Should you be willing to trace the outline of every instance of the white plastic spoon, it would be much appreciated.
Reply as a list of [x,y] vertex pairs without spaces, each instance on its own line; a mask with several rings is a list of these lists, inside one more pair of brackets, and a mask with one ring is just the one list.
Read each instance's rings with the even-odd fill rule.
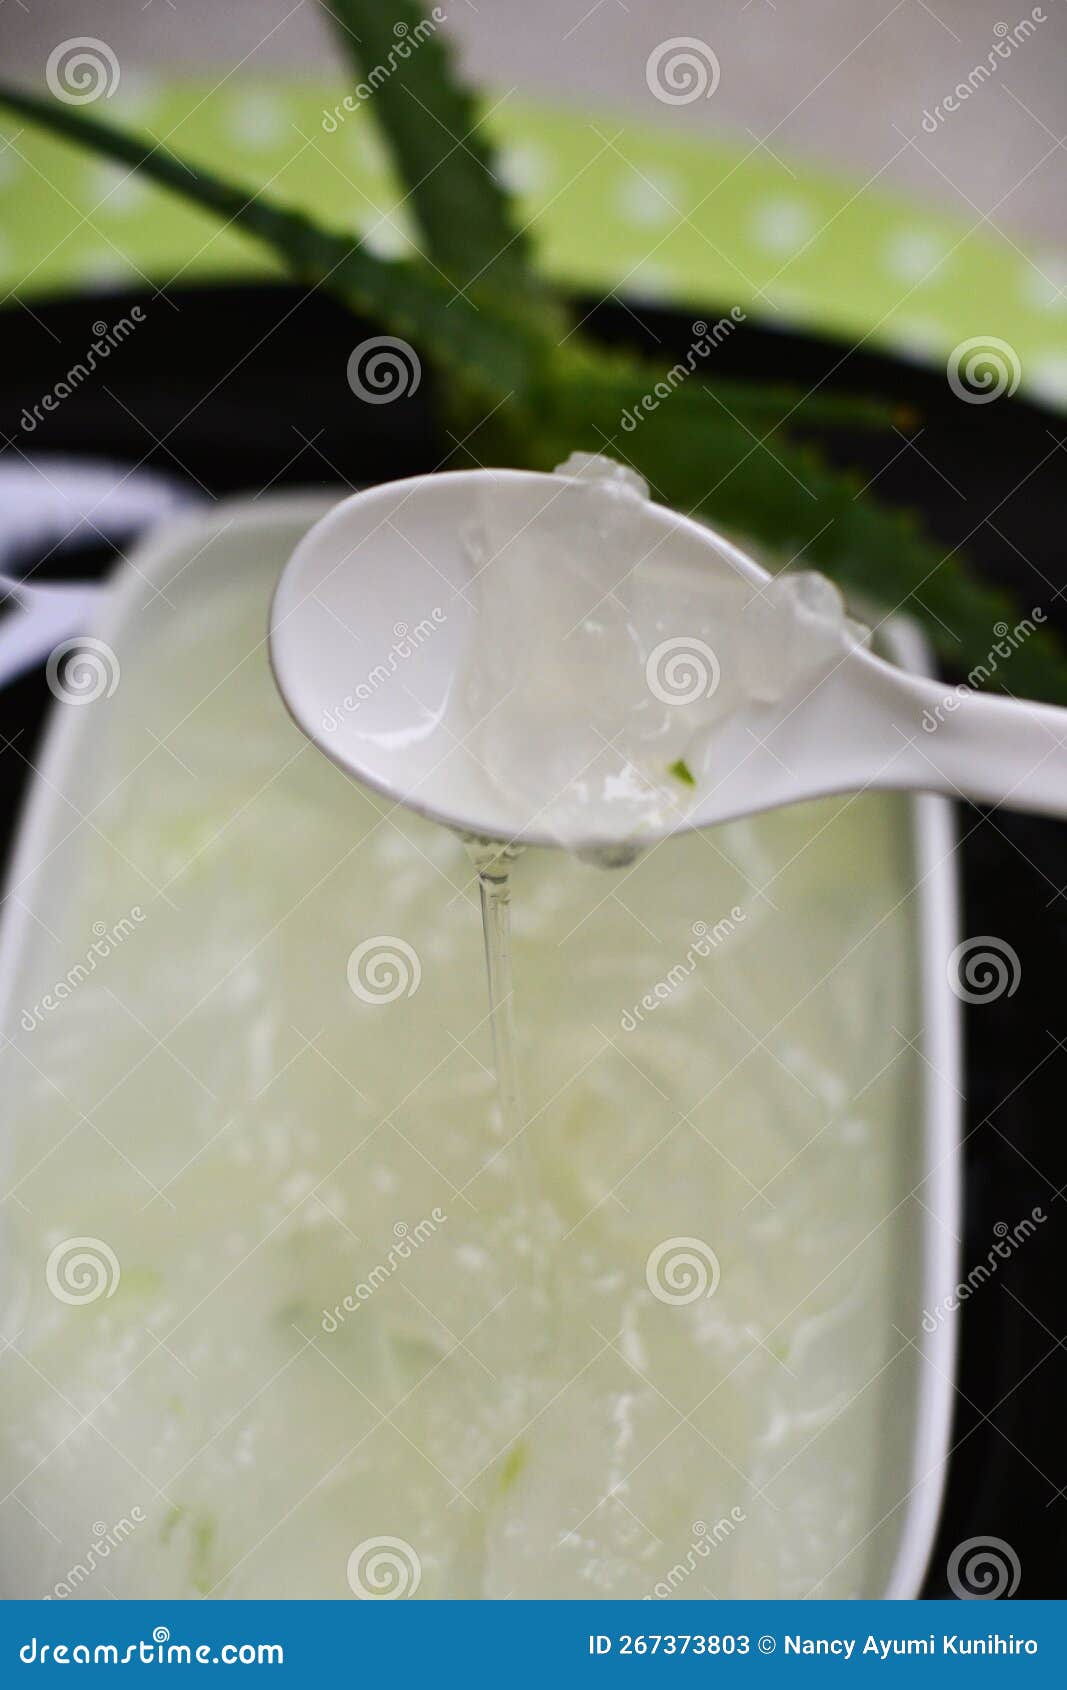
[[[279,689],[296,723],[345,772],[387,798],[470,835],[537,845],[558,844],[558,838],[490,779],[463,731],[462,682],[478,632],[477,581],[465,537],[482,497],[514,502],[516,529],[535,500],[551,498],[560,478],[523,471],[489,470],[428,475],[374,487],[344,500],[305,536],[284,570],[271,610],[270,655]],[[856,644],[798,702],[744,705],[715,728],[714,774],[678,800],[677,814],[641,842],[814,798],[869,788],[926,790],[1012,808],[1067,817],[1067,709],[980,694],[905,673]],[[771,578],[759,564],[710,528],[651,501],[641,501],[638,517],[648,552],[700,582],[710,570],[733,571],[758,594]],[[619,840],[593,836],[579,843],[590,851],[615,846]]]

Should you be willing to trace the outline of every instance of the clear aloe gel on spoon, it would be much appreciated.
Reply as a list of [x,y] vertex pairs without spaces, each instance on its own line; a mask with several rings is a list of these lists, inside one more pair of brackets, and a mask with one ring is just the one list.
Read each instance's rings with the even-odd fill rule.
[[651,542],[644,519],[649,487],[632,470],[603,457],[576,453],[555,471],[555,485],[543,478],[502,502],[488,484],[464,538],[473,566],[478,628],[469,648],[458,723],[491,784],[507,795],[512,815],[565,848],[583,851],[592,838],[600,844],[599,861],[624,863],[630,852],[684,824],[716,773],[717,729],[746,709],[803,696],[866,632],[848,617],[838,590],[822,576],[804,570],[769,579],[761,591],[710,552],[699,575],[672,562],[671,529]]

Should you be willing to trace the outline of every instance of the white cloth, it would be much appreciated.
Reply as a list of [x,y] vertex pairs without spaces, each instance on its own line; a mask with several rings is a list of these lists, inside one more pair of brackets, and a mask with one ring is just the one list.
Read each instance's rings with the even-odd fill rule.
[[104,588],[76,583],[52,585],[19,580],[19,569],[78,544],[123,544],[158,521],[196,500],[181,484],[153,472],[61,456],[31,459],[9,453],[0,456],[0,608],[8,607],[0,622],[0,687],[43,660],[62,641],[90,633]]

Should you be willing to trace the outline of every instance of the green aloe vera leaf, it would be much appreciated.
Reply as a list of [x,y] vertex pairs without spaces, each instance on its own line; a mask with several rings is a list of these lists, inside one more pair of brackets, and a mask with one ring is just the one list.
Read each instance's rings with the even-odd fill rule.
[[483,278],[493,278],[508,286],[536,292],[538,284],[530,265],[530,244],[504,186],[474,97],[456,74],[451,46],[443,29],[444,7],[423,7],[412,0],[322,0],[334,22],[339,41],[357,76],[355,88],[336,109],[337,124],[364,105],[372,111],[390,148],[429,258],[464,288]]
[[301,281],[323,288],[360,314],[374,318],[399,336],[410,337],[447,371],[470,383],[480,400],[505,398],[524,389],[542,352],[542,339],[513,307],[485,308],[464,296],[423,262],[382,259],[347,237],[185,159],[154,140],[8,85],[0,85],[0,106],[42,126],[54,134],[123,164],[233,225],[268,247]]

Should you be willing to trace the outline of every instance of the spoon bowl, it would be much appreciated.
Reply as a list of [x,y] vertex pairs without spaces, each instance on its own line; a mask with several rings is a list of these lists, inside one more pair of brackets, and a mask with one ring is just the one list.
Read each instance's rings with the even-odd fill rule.
[[[517,533],[581,484],[564,476],[514,470],[476,470],[426,475],[376,486],[345,499],[306,534],[284,570],[272,604],[269,644],[275,678],[287,707],[302,731],[346,773],[386,798],[468,835],[523,844],[560,845],[559,836],[489,778],[461,709],[464,678],[479,636],[478,576],[482,569],[467,540],[481,500],[497,500]],[[866,789],[921,789],[1060,815],[1067,814],[1067,710],[982,695],[905,673],[850,641],[801,696],[770,703],[747,701],[715,726],[713,772],[692,789],[680,786],[669,815],[631,841],[645,847],[664,837],[808,799]],[[759,563],[712,528],[648,500],[634,500],[632,517],[643,566],[666,569],[698,590],[712,569],[740,581],[753,602],[773,579]],[[618,849],[620,839],[591,835],[568,845],[594,852]]]

